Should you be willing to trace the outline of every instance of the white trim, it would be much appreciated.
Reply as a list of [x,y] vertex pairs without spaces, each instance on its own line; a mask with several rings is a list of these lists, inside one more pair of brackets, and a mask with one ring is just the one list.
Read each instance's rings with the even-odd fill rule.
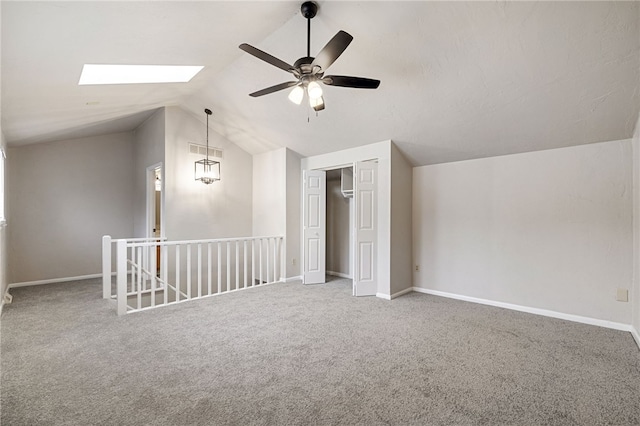
[[[8,285],[8,289],[13,288],[41,285],[47,284],[67,282],[81,280],[97,278],[101,278],[103,274],[99,273],[97,274],[84,275],[82,276],[68,277],[49,279],[24,282],[12,283]],[[112,275],[116,275],[113,272]]]
[[402,290],[391,295],[389,295],[382,293],[376,293],[376,297],[381,298],[385,300],[391,300],[406,294],[414,291],[414,290],[413,286],[404,290]]
[[640,350],[640,333],[634,328],[636,327],[631,326],[631,330],[630,331],[635,341],[639,348]]
[[352,276],[343,273],[332,271],[326,271],[326,273],[327,275],[336,276],[341,278],[352,279]]
[[631,332],[633,328],[630,324],[625,324],[616,322],[569,314],[543,309],[524,306],[484,299],[467,296],[451,293],[421,288],[422,287],[412,287],[413,291],[438,296],[492,306],[524,312],[544,316],[566,320],[586,324],[598,326],[618,330]]
[[394,299],[398,297],[402,296],[411,292],[413,292],[413,288],[411,287],[408,288],[404,290],[402,290],[391,295],[391,299]]
[[287,283],[295,281],[302,281],[302,276],[296,276],[292,277],[288,277],[284,279],[284,282]]
[[7,286],[0,302],[0,316],[2,315],[4,304],[5,306],[5,301],[6,295],[9,295],[9,286]]

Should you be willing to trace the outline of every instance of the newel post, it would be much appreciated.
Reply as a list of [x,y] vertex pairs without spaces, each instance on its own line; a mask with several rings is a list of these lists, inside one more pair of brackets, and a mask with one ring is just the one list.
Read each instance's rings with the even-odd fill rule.
[[116,251],[117,261],[117,315],[125,315],[127,311],[127,242],[123,238],[117,241]]
[[111,255],[112,257],[111,248],[112,240],[110,235],[104,235],[102,238],[102,273],[103,295],[103,299],[109,299],[111,296]]

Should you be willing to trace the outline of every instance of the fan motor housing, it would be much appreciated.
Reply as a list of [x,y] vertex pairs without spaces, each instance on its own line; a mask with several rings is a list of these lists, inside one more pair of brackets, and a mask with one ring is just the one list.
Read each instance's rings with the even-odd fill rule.
[[315,17],[318,9],[318,7],[316,3],[312,1],[306,1],[308,2],[304,2],[301,6],[301,12],[304,18],[309,19]]

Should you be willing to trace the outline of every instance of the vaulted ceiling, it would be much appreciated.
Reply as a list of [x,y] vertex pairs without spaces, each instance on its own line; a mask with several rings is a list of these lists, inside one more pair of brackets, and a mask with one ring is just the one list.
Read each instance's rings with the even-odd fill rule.
[[[222,136],[253,154],[286,146],[306,157],[392,138],[414,166],[630,138],[640,111],[640,2],[384,2],[319,2],[319,12],[312,22],[311,53],[313,57],[338,30],[348,31],[355,39],[327,74],[363,76],[383,81],[376,91],[324,86],[327,109],[319,113],[289,102],[286,90],[254,99],[247,94],[291,79],[291,75],[241,51],[237,46],[245,41],[291,64],[306,53],[306,21],[299,13],[300,2],[285,1],[131,2],[2,2],[2,129],[10,146],[135,129],[155,108],[176,104],[204,120],[203,108],[213,109],[211,127]],[[105,86],[77,86],[84,63],[177,64],[206,66],[190,83]]]

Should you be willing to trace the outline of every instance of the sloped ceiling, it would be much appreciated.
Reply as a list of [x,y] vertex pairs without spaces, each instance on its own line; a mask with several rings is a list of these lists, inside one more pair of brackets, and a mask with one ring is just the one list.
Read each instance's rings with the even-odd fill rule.
[[[177,104],[204,120],[204,107],[213,109],[212,129],[252,154],[286,146],[306,157],[392,138],[414,166],[630,138],[640,111],[640,4],[636,2],[320,2],[318,16],[312,20],[312,56],[341,28],[355,39],[327,74],[363,76],[383,81],[377,91],[324,87],[327,109],[317,115],[306,106],[296,106],[287,100],[287,90],[255,99],[247,94],[290,79],[290,75],[237,49],[245,41],[289,63],[306,54],[306,21],[299,13],[300,2],[12,2],[2,1],[2,128],[10,146],[135,128],[157,107]],[[205,64],[205,69],[188,84],[99,86],[77,86],[83,63]]]

